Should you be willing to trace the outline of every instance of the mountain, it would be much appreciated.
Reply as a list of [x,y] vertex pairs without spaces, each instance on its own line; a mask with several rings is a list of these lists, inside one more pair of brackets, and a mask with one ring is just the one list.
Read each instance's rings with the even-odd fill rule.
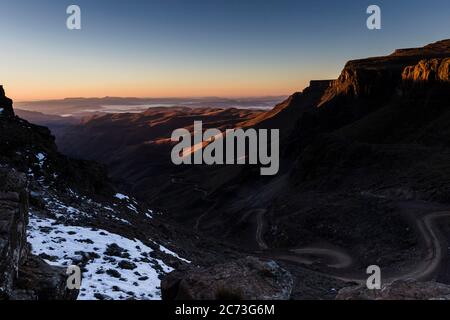
[[44,113],[48,115],[66,116],[71,116],[77,118],[88,117],[95,113],[141,113],[149,108],[166,107],[214,108],[228,109],[229,108],[252,109],[269,109],[275,104],[286,98],[285,96],[262,97],[232,98],[210,97],[188,98],[142,98],[130,97],[74,98],[59,99],[55,100],[31,101],[23,101],[16,103],[17,109]]
[[[449,275],[445,272],[446,260],[431,257],[432,265],[427,264],[427,255],[445,246],[433,236],[438,232],[437,221],[448,221],[446,214],[437,214],[448,210],[450,178],[448,131],[450,120],[448,105],[450,94],[449,72],[450,40],[444,40],[421,48],[400,49],[388,56],[349,61],[337,80],[314,81],[302,92],[296,93],[270,111],[233,119],[231,114],[228,126],[280,129],[281,160],[280,173],[274,177],[260,177],[258,168],[251,166],[201,166],[177,168],[157,178],[157,188],[147,188],[142,173],[149,167],[162,163],[138,147],[135,153],[126,152],[124,140],[132,141],[141,131],[142,123],[135,120],[146,116],[126,116],[110,115],[104,128],[95,119],[83,124],[71,136],[65,135],[62,146],[67,153],[79,152],[90,136],[89,150],[79,153],[80,157],[91,156],[96,144],[102,154],[95,159],[107,164],[117,177],[130,182],[141,199],[165,212],[175,223],[181,223],[202,235],[218,238],[244,250],[255,252],[260,257],[274,259],[295,276],[294,298],[333,296],[334,290],[344,286],[342,280],[358,282],[365,278],[367,266],[375,264],[381,266],[384,276],[397,281],[409,276],[418,280],[436,279],[449,284]],[[127,169],[124,152],[140,159],[134,163],[135,172]],[[181,127],[200,118],[205,121],[202,115],[193,114],[186,123],[176,123]],[[146,134],[150,141],[156,129],[149,129]],[[317,273],[317,278],[308,278],[311,274],[304,267]],[[448,235],[448,224],[439,224]],[[98,139],[99,134],[112,137]],[[102,146],[108,140],[108,147]]]
[[[113,179],[106,178],[105,169],[96,163],[68,158],[59,153],[47,129],[35,126],[17,118],[9,111],[0,120],[2,138],[0,160],[31,179],[29,239],[35,248],[33,254],[40,254],[47,262],[68,263],[63,253],[53,252],[44,242],[49,236],[54,247],[60,241],[56,234],[68,234],[63,238],[70,244],[72,260],[81,260],[90,276],[109,280],[123,276],[128,284],[136,280],[126,269],[139,262],[151,262],[151,268],[163,278],[161,293],[151,270],[146,271],[151,282],[145,292],[168,299],[284,297],[294,299],[369,299],[412,296],[406,292],[410,289],[419,297],[446,297],[450,281],[448,251],[450,224],[450,145],[449,141],[450,115],[450,40],[444,40],[419,48],[400,49],[388,56],[349,61],[337,80],[312,81],[304,91],[296,93],[269,111],[225,109],[153,108],[141,113],[95,115],[58,132],[58,145],[64,154],[81,159],[96,160],[105,165]],[[174,129],[185,127],[191,131],[194,120],[203,120],[205,128],[252,128],[280,129],[280,170],[277,176],[261,176],[258,166],[173,166],[170,160],[170,134]],[[131,287],[122,284],[124,291],[98,286],[84,293],[86,298],[135,298],[143,293],[137,288],[132,295],[125,294]],[[381,267],[384,291],[379,295],[365,291],[367,266]],[[110,240],[99,254],[88,243],[98,241],[102,233]],[[243,271],[250,276],[246,281],[239,281]],[[133,249],[138,245],[150,258]],[[84,235],[75,240],[69,232]],[[79,243],[87,244],[80,251]]]

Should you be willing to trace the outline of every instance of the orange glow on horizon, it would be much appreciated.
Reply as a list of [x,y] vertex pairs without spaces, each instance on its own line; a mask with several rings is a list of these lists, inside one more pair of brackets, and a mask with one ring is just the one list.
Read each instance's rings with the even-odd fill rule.
[[7,95],[16,102],[44,100],[57,100],[67,98],[82,97],[86,98],[103,97],[125,97],[148,98],[182,98],[205,97],[228,97],[232,98],[245,97],[278,96],[287,96],[302,90],[307,86],[308,80],[294,85],[289,85],[282,88],[279,84],[261,87],[254,86],[240,87],[231,86],[220,88],[214,86],[210,87],[159,87],[149,86],[151,89],[139,86],[124,86],[120,88],[118,86],[76,87],[55,87],[51,89],[37,86],[32,87],[3,84]]

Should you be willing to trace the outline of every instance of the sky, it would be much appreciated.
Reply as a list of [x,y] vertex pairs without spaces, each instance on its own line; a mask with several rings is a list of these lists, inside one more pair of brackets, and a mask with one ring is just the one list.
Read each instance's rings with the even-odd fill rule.
[[[347,60],[388,54],[397,48],[420,46],[450,37],[450,1],[446,0],[339,0],[317,0],[313,1],[291,0],[138,0],[117,1],[113,0],[0,0],[0,28],[1,32],[0,69],[0,84],[4,85],[8,95],[17,101],[76,97],[129,96],[140,97],[196,97],[207,96],[238,97],[287,95],[303,89],[311,79],[323,79],[336,78]],[[66,9],[72,3],[81,7],[82,30],[68,30],[66,26]],[[382,15],[382,30],[368,30],[366,26],[367,7],[372,4],[380,5]]]

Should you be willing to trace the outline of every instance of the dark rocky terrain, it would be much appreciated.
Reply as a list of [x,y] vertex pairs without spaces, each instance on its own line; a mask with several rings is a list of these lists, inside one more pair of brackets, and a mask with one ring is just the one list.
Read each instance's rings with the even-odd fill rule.
[[31,248],[27,241],[27,232],[29,201],[26,182],[26,176],[10,168],[0,168],[0,236],[0,250],[1,254],[0,275],[0,299],[25,299],[29,300],[42,299],[72,299],[77,297],[78,292],[66,290],[66,277],[64,268],[50,267],[41,258],[31,254]]
[[340,291],[337,297],[338,300],[450,300],[450,286],[433,282],[419,282],[412,280],[399,280],[385,285],[379,290],[368,290],[367,287],[362,286],[345,288]]

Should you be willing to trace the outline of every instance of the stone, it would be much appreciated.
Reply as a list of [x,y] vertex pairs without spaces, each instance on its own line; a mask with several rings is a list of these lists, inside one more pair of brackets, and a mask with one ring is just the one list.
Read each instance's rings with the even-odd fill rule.
[[208,268],[200,268],[190,265],[173,272],[163,278],[161,286],[163,300],[285,300],[289,299],[292,291],[293,283],[293,279],[290,273],[282,268],[273,261],[263,261],[253,257],[247,257],[247,258],[216,265]]
[[435,81],[450,82],[450,57],[441,59],[437,58],[433,59],[427,59],[421,60],[418,64],[406,67],[402,74],[402,79],[408,81],[412,81],[416,82],[421,81]]

